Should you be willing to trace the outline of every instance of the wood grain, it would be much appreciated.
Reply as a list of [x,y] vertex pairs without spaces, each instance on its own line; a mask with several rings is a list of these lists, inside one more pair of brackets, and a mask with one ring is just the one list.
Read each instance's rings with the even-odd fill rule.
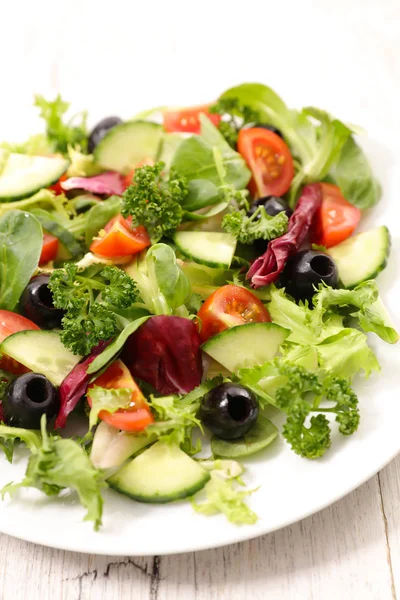
[[[389,535],[398,558],[392,562],[395,580],[400,577],[399,530],[400,526],[399,511],[387,495],[390,485],[399,491],[399,476],[400,458],[380,475],[381,484],[377,476],[342,500],[308,519],[272,534],[244,543],[203,552],[152,558],[115,558],[71,553],[29,544],[7,536],[0,536],[0,580],[1,598],[5,600],[18,600],[28,598],[44,600],[80,600],[118,598],[137,600],[231,600],[275,598],[290,600],[295,597],[304,600],[334,600],[338,598],[372,600],[396,600],[384,515],[385,510]],[[34,596],[32,590],[39,590]]]

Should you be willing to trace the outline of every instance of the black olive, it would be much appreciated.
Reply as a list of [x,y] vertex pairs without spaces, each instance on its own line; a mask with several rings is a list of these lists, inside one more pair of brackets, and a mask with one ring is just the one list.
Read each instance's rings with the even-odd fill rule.
[[[287,201],[282,198],[275,196],[266,196],[255,201],[251,206],[247,214],[249,216],[253,215],[260,205],[263,205],[267,214],[271,216],[274,216],[280,212],[284,211],[289,219],[293,211],[289,207]],[[268,244],[268,240],[259,239],[254,241],[253,245],[258,255],[264,254],[266,252]]]
[[253,393],[245,387],[234,383],[224,383],[214,388],[202,399],[199,412],[200,419],[207,428],[218,437],[222,439],[236,439],[246,434],[254,424],[257,418],[259,410],[257,400]]
[[33,429],[39,429],[42,415],[45,414],[50,418],[56,415],[58,411],[60,402],[58,392],[54,386],[44,375],[36,373],[27,373],[18,377],[11,382],[7,388],[5,396],[2,403],[6,423],[12,426]]
[[33,277],[26,287],[22,294],[19,305],[21,313],[35,323],[42,329],[51,329],[59,327],[64,313],[63,311],[54,307],[51,291],[48,286],[49,279],[49,275],[43,274]]
[[339,279],[337,266],[332,258],[323,252],[314,250],[303,250],[295,255],[288,261],[280,279],[280,283],[285,286],[287,293],[297,300],[310,300],[314,294],[319,284],[323,282],[334,288],[338,286]]
[[280,197],[274,196],[265,196],[255,201],[250,208],[247,216],[251,216],[257,209],[261,205],[263,205],[267,214],[270,216],[274,216],[280,212],[284,211],[289,219],[293,212],[290,208],[286,200]]
[[89,153],[93,152],[95,148],[105,136],[110,129],[123,122],[120,118],[116,116],[112,116],[103,119],[93,128],[89,136],[88,141],[88,149]]
[[281,131],[277,128],[268,124],[258,123],[253,126],[256,127],[266,129],[271,131],[283,139],[283,135]]

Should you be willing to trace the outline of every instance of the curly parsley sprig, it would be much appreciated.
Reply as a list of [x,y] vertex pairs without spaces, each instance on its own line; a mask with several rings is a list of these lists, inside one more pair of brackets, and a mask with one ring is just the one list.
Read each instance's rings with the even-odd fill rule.
[[222,224],[223,229],[238,239],[238,241],[244,244],[252,244],[256,239],[270,240],[282,236],[287,230],[288,218],[284,211],[272,216],[268,215],[263,206],[259,206],[251,216],[247,215],[244,209],[231,212],[227,214],[223,217]]
[[53,271],[50,278],[49,287],[52,293],[54,306],[65,311],[62,321],[62,329],[60,336],[63,344],[75,354],[88,355],[93,347],[101,341],[110,339],[118,331],[118,311],[132,305],[137,297],[137,288],[135,283],[125,272],[118,268],[110,266],[94,265],[83,270],[79,270],[76,264],[68,263],[63,268]]
[[133,184],[127,188],[123,195],[123,202],[122,213],[124,217],[132,216],[132,224],[135,226],[144,225],[153,243],[158,242],[162,237],[171,235],[182,222],[184,212],[182,208],[182,203],[188,192],[186,179],[178,176],[172,169],[168,176],[163,175],[164,163],[160,162],[152,166],[145,166],[138,168],[135,172]]

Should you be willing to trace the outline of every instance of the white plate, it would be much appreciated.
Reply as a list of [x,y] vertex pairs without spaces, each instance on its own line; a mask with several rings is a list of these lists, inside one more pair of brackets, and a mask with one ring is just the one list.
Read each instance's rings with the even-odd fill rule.
[[[293,2],[273,6],[248,0],[245,19],[252,25],[243,28],[238,13],[223,11],[223,4],[203,2],[198,6],[195,29],[168,18],[188,12],[187,3],[173,1],[161,6],[156,16],[150,3],[127,15],[126,4],[114,7],[113,14],[96,15],[95,28],[89,9],[76,16],[73,9],[62,15],[63,27],[51,27],[55,9],[32,10],[32,14],[24,15],[20,38],[24,51],[11,63],[5,63],[6,77],[18,72],[9,95],[0,99],[0,138],[24,137],[33,114],[28,108],[31,90],[52,94],[60,89],[65,97],[72,99],[76,108],[92,107],[93,120],[114,112],[127,116],[150,105],[198,103],[208,100],[229,86],[247,80],[265,80],[292,106],[315,105],[366,128],[370,135],[363,143],[384,187],[384,199],[363,222],[363,230],[379,224],[388,224],[394,239],[389,266],[379,278],[382,295],[392,315],[397,312],[400,301],[399,261],[399,220],[400,178],[395,166],[400,164],[397,88],[385,50],[385,36],[395,35],[388,26],[384,33],[378,28],[372,3],[360,26],[359,3],[346,4],[345,12],[331,10],[331,3]],[[51,500],[32,490],[23,490],[17,499],[0,503],[0,531],[30,541],[64,549],[112,555],[146,555],[175,553],[214,547],[248,539],[286,526],[332,503],[371,477],[400,451],[398,424],[400,420],[399,384],[400,346],[392,347],[371,336],[371,343],[382,365],[382,372],[356,384],[362,415],[359,432],[349,438],[334,438],[333,446],[324,459],[313,462],[298,458],[281,439],[265,452],[247,461],[246,483],[260,488],[248,502],[260,517],[257,525],[237,527],[228,523],[223,516],[207,517],[194,513],[186,501],[160,507],[138,504],[110,491],[105,494],[104,524],[100,532],[94,533],[90,523],[82,522],[84,511],[73,495]],[[12,465],[1,459],[0,486],[23,476],[24,460]],[[91,27],[108,33],[105,43],[96,45],[95,57],[88,58],[93,47],[87,34]],[[0,48],[5,54],[13,36],[0,40]],[[147,26],[131,28],[133,22],[151,24],[151,40]]]

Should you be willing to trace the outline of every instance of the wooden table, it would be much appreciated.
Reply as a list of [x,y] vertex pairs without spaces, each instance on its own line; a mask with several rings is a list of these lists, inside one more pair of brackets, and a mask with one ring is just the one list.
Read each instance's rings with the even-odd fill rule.
[[283,600],[396,600],[400,595],[400,456],[378,475],[339,502],[309,518],[275,533],[247,542],[218,549],[180,555],[148,558],[134,557],[111,557],[80,554],[56,550],[26,543],[4,535],[0,536],[0,593],[3,600],[103,600],[107,599],[144,600],[263,600],[267,598]]
[[[14,0],[3,7],[0,22],[1,87],[4,93],[8,81],[8,92],[0,95],[0,137],[12,139],[18,124],[25,133],[28,126],[24,116],[31,102],[31,90],[52,95],[60,89],[78,107],[98,105],[98,118],[114,111],[115,96],[125,92],[129,77],[135,94],[138,81],[146,81],[139,91],[143,107],[156,101],[161,86],[163,99],[167,102],[173,74],[169,68],[157,70],[157,77],[148,77],[148,59],[152,40],[146,42],[147,24],[151,24],[151,36],[172,41],[156,64],[173,61],[189,50],[193,64],[201,64],[201,41],[214,44],[218,58],[225,57],[222,69],[207,68],[206,76],[222,89],[238,80],[235,64],[242,65],[245,52],[250,78],[273,81],[281,59],[268,63],[268,35],[270,24],[285,36],[283,48],[292,53],[293,63],[286,89],[280,90],[289,100],[291,86],[301,87],[308,76],[307,102],[312,97],[319,106],[318,85],[329,86],[330,76],[344,91],[337,107],[345,114],[351,99],[355,122],[363,123],[370,109],[377,125],[396,128],[399,132],[400,30],[400,0],[301,0],[228,2],[220,25],[214,18],[218,3],[206,0],[196,5],[197,19],[206,14],[203,26],[193,31],[179,24],[179,15],[189,15],[195,4],[173,0],[155,9],[154,3],[123,2],[119,0],[105,4],[91,0],[71,0],[64,2]],[[253,541],[219,549],[167,557],[106,557],[66,552],[37,546],[2,535],[0,539],[0,595],[3,600],[84,600],[88,599],[179,600],[293,600],[387,600],[400,598],[400,461],[399,457],[362,487],[327,509],[292,526]],[[250,61],[251,49],[236,49],[231,33],[239,32],[243,21],[255,25],[259,36],[265,23],[266,73],[255,73]],[[140,35],[143,57],[136,61],[132,48]],[[341,44],[346,56],[337,62],[337,44]],[[18,123],[7,117],[18,113]],[[286,68],[292,61],[284,55]],[[380,109],[385,98],[385,110]]]

